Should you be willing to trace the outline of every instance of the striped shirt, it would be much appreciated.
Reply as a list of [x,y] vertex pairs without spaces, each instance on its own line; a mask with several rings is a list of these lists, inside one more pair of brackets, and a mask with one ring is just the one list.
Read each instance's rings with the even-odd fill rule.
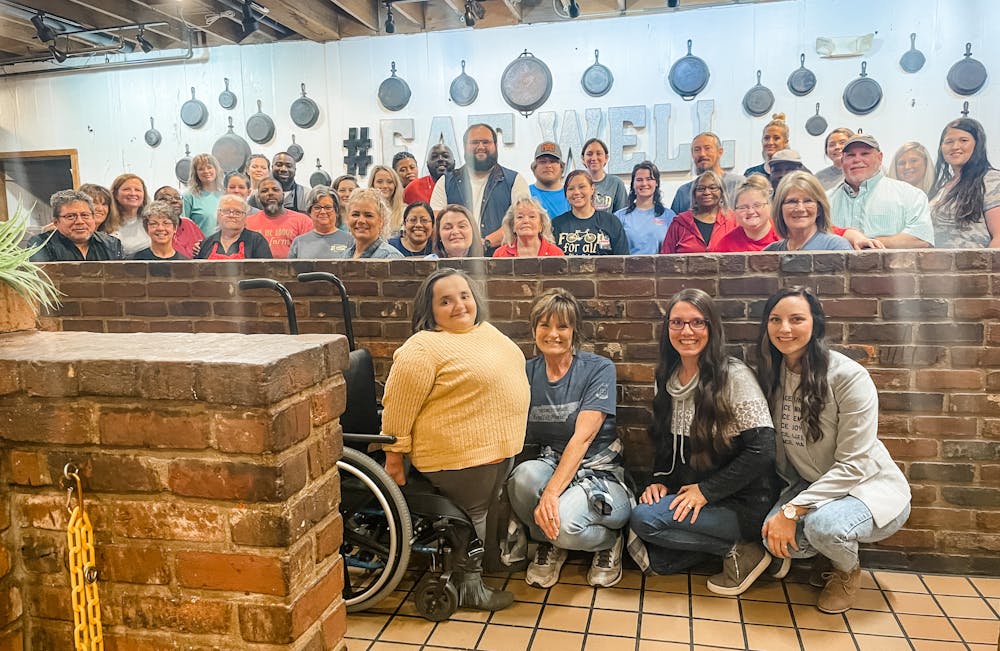
[[923,192],[905,182],[887,178],[879,171],[875,176],[861,183],[857,192],[844,182],[827,192],[830,205],[832,222],[839,227],[859,229],[869,237],[888,236],[905,233],[933,245],[935,241],[928,200]]

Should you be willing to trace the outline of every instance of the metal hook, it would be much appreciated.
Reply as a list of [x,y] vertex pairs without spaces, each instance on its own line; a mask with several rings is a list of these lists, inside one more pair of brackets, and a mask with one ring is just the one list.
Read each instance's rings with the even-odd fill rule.
[[82,481],[78,473],[79,469],[76,465],[71,462],[64,465],[63,478],[60,483],[64,482],[68,484],[67,489],[67,509],[72,513],[70,506],[72,499],[72,493],[74,489],[74,484],[69,484],[69,480],[73,480],[75,484],[75,488],[77,492],[78,505],[81,513],[84,511],[84,501],[82,485]]

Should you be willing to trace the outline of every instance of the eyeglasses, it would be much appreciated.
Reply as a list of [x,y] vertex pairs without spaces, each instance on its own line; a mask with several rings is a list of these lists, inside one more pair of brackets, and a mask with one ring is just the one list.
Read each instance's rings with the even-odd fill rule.
[[316,205],[311,208],[311,212],[318,213],[334,213],[337,211],[336,207],[332,205],[328,206],[324,205]]
[[428,225],[432,223],[432,220],[428,218],[420,218],[410,217],[405,220],[405,224],[412,225],[417,225],[419,224]]
[[733,209],[738,212],[747,212],[751,209],[758,212],[762,210],[768,204],[764,202],[758,202],[751,204],[744,204],[738,205]]
[[668,324],[669,329],[675,331],[679,331],[683,330],[685,326],[690,326],[691,330],[697,332],[704,331],[707,327],[707,321],[701,318],[697,318],[689,320],[676,319],[669,319]]
[[78,220],[86,221],[91,220],[94,216],[92,212],[81,212],[79,213],[72,213],[60,215],[60,219],[70,223],[74,222]]
[[699,185],[694,188],[695,192],[699,193],[712,192],[720,192],[720,187],[716,185],[705,186]]
[[785,199],[782,203],[782,205],[787,207],[800,206],[806,207],[806,208],[815,206],[817,202],[811,198],[805,198],[803,199]]
[[471,140],[467,141],[467,145],[474,148],[482,146],[486,146],[488,147],[494,145],[494,141],[487,139],[482,139],[480,140]]
[[247,213],[242,209],[218,209],[218,215],[223,216],[230,217],[243,216]]

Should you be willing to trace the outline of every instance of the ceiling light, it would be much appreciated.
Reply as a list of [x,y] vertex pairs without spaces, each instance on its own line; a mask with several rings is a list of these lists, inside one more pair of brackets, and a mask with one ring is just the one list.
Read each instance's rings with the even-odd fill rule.
[[479,0],[472,0],[473,10],[478,20],[480,20],[484,18],[486,14],[485,8]]
[[29,19],[36,29],[37,35],[40,41],[44,43],[55,41],[55,33],[44,21],[44,13],[41,12]]
[[571,18],[577,18],[580,14],[580,7],[576,0],[570,0],[568,8],[568,13]]
[[245,0],[242,10],[242,19],[241,21],[243,32],[239,40],[242,40],[254,32],[258,30],[258,23],[253,11],[253,5],[251,0]]
[[466,2],[464,15],[463,16],[465,25],[469,27],[473,27],[476,23],[476,18],[472,6],[471,0]]
[[391,0],[386,0],[384,4],[386,8],[386,16],[385,25],[384,25],[386,33],[391,34],[395,33],[395,27],[391,4]]
[[677,8],[679,4],[679,0],[668,0],[667,4],[669,8]]
[[56,47],[53,43],[48,48],[56,62],[61,63],[65,62],[67,58],[67,55]]
[[144,53],[148,53],[152,51],[155,47],[144,37],[144,26],[140,26],[136,39],[141,48]]

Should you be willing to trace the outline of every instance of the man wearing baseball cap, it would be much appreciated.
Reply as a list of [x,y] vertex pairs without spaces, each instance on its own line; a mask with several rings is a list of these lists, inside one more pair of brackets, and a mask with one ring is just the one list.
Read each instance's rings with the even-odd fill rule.
[[924,248],[934,246],[934,235],[927,196],[922,191],[904,182],[885,177],[882,171],[883,154],[876,139],[867,134],[857,134],[844,144],[842,163],[845,180],[828,192],[833,223],[842,227],[855,228],[880,241],[888,248]]
[[563,189],[563,176],[565,169],[565,165],[559,145],[551,141],[544,141],[536,148],[531,168],[536,180],[529,188],[531,196],[536,197],[548,213],[551,219],[571,210]]
[[769,161],[764,163],[765,170],[770,176],[770,182],[773,190],[776,190],[782,178],[793,171],[804,171],[810,173],[812,172],[804,166],[801,159],[801,155],[796,150],[788,149],[776,151]]

